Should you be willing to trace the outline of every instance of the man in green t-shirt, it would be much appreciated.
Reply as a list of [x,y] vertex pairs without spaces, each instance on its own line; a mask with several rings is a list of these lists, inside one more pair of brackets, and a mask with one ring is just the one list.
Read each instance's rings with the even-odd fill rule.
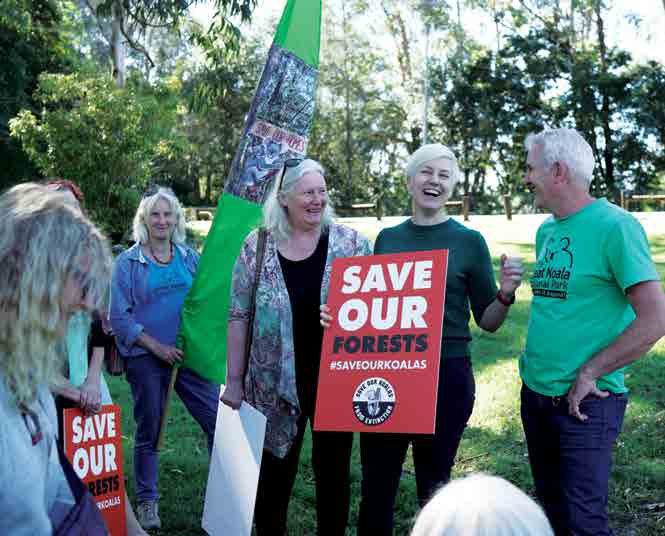
[[621,428],[627,400],[623,368],[643,355],[665,334],[665,301],[658,273],[651,259],[646,235],[638,221],[628,213],[603,199],[594,199],[589,192],[595,162],[591,148],[575,129],[556,129],[529,136],[526,141],[528,151],[525,184],[534,195],[536,207],[547,209],[552,215],[538,229],[536,237],[536,266],[530,280],[533,297],[525,352],[519,362],[522,381],[521,412],[537,494],[557,535],[611,536],[607,513],[608,487],[612,448]]

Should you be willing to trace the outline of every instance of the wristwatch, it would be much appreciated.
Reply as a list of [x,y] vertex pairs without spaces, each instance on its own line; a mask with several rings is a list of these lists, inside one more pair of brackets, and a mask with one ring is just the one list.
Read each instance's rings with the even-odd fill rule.
[[509,299],[499,290],[497,293],[496,298],[500,303],[507,307],[508,307],[515,303],[515,295],[514,293],[511,299]]

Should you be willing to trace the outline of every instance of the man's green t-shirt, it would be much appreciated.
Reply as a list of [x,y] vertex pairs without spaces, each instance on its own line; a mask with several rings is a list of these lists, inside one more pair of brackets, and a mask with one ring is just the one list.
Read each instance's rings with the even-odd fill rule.
[[442,357],[460,358],[469,356],[471,336],[469,328],[470,305],[477,323],[479,322],[486,308],[495,299],[497,292],[496,282],[489,251],[485,241],[480,233],[464,226],[451,218],[442,223],[434,225],[417,225],[410,219],[394,227],[383,229],[375,240],[374,254],[396,253],[449,249],[443,329]]
[[[658,273],[651,259],[646,234],[638,221],[628,213],[603,199],[598,199],[574,214],[560,219],[550,217],[539,228],[536,237],[536,266],[530,280],[533,296],[525,351],[520,360],[520,374],[526,385],[534,391],[547,396],[561,396],[569,390],[580,367],[598,352],[614,341],[636,317],[625,293],[626,289],[640,282],[659,279]],[[618,393],[626,392],[623,368],[597,379],[597,388]]]

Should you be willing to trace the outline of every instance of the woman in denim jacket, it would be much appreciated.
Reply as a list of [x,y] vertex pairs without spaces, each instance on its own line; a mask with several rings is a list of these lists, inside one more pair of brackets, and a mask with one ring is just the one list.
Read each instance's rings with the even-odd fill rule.
[[[136,425],[134,456],[134,468],[138,504],[137,511],[139,521],[144,529],[161,527],[158,509],[159,495],[157,491],[158,456],[156,445],[164,403],[173,365],[182,359],[182,351],[176,348],[176,338],[179,329],[181,309],[197,268],[199,258],[197,253],[185,244],[185,221],[182,207],[170,189],[158,188],[156,192],[144,196],[137,210],[133,225],[135,244],[117,257],[113,275],[110,319],[120,353],[127,359],[127,378],[131,387]],[[209,451],[213,446],[219,387],[184,366],[177,375],[175,390],[189,411],[207,435]]]

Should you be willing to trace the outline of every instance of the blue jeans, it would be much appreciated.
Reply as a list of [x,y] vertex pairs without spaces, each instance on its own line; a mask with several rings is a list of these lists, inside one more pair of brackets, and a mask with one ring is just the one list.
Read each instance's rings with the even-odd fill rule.
[[[156,448],[160,424],[172,369],[152,354],[127,359],[127,379],[130,384],[134,405],[134,417],[136,424],[134,455],[134,470],[136,486],[137,502],[159,500],[157,489],[158,467],[158,452]],[[175,391],[206,434],[210,452],[213,444],[220,387],[201,377],[189,369],[183,367],[179,369],[175,386]]]
[[580,411],[588,416],[587,421],[580,421],[568,414],[568,405],[565,397],[549,397],[541,395],[523,385],[521,396],[521,415],[527,442],[530,463],[538,497],[557,536],[610,536],[614,533],[609,528],[607,511],[609,479],[613,446],[622,427],[627,401],[626,394],[611,394],[605,399],[588,395],[580,404]]
[[439,380],[435,431],[434,435],[383,433],[361,433],[360,438],[362,473],[361,498],[358,527],[358,536],[389,536],[393,534],[394,506],[405,458],[410,443],[412,447],[418,499],[421,508],[439,487],[448,482],[463,432],[472,413],[475,400],[475,383],[470,358],[446,358],[441,361]]

